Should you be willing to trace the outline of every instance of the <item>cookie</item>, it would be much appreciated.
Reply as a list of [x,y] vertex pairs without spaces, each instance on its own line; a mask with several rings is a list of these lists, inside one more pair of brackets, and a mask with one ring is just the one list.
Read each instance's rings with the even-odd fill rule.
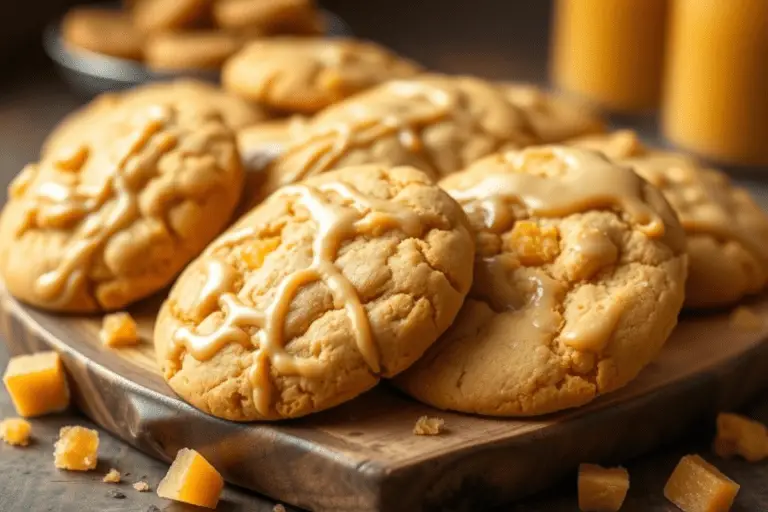
[[178,272],[224,229],[237,205],[243,186],[243,176],[234,133],[215,111],[187,110],[170,105],[154,105],[132,109],[100,120],[99,129],[85,132],[64,150],[53,152],[37,163],[27,166],[9,187],[9,199],[0,218],[0,272],[9,291],[20,300],[51,311],[84,312],[119,309],[168,285]]
[[181,79],[173,81],[153,83],[135,88],[124,92],[103,94],[84,107],[67,116],[49,135],[43,145],[42,156],[55,149],[67,146],[70,139],[78,140],[84,131],[100,130],[100,119],[111,115],[115,110],[122,109],[129,111],[138,107],[156,104],[172,104],[181,109],[189,110],[214,109],[220,113],[227,124],[236,130],[255,124],[267,119],[267,115],[263,110],[221,90],[207,83],[188,79]]
[[459,205],[422,173],[412,168],[370,165],[336,170],[279,191],[220,237],[178,279],[160,312],[154,335],[157,358],[169,385],[184,399],[209,414],[236,421],[271,420],[301,416],[337,405],[373,387],[383,377],[392,377],[411,365],[452,322],[471,284],[474,247],[465,216]]
[[149,68],[160,71],[195,70],[219,70],[225,61],[239,50],[242,46],[242,39],[237,35],[221,31],[203,30],[204,31],[163,32],[149,38],[145,46],[145,62]]
[[657,355],[675,325],[683,302],[686,273],[685,234],[660,192],[627,168],[612,163],[597,152],[562,146],[542,146],[490,156],[441,181],[440,185],[462,204],[474,229],[477,249],[473,286],[454,324],[418,362],[396,379],[396,384],[418,400],[439,408],[495,416],[533,416],[582,405],[629,382]]
[[210,0],[138,0],[132,9],[133,20],[137,28],[145,33],[183,29],[199,26],[210,16]]
[[324,28],[321,16],[313,0],[217,0],[213,6],[213,16],[217,25],[226,29],[259,35],[263,37],[283,34],[306,35],[318,35],[323,33]]
[[342,166],[378,162],[394,165],[409,165],[424,171],[433,179],[458,171],[475,160],[503,148],[517,148],[535,143],[536,139],[523,112],[509,103],[498,87],[491,83],[477,78],[424,75],[418,78],[391,81],[331,106],[316,115],[298,137],[288,144],[277,158],[271,158],[266,169],[266,181],[260,195],[254,195],[254,202],[279,187]]
[[391,79],[406,78],[417,74],[420,70],[419,66],[374,43],[349,39],[295,38],[285,37],[261,40],[251,43],[226,63],[222,71],[222,82],[225,88],[243,97],[273,109],[281,111],[311,114],[361,91]]
[[746,190],[733,184],[725,173],[704,166],[693,158],[680,154],[646,148],[634,132],[624,130],[601,136],[578,139],[573,144],[601,151],[621,164],[630,166],[639,174],[662,191],[676,212],[687,234],[690,265],[685,304],[686,308],[705,308],[732,305],[748,295],[762,292],[768,282],[768,247],[764,242],[768,237],[768,215],[755,203]]
[[500,85],[510,102],[525,112],[530,124],[540,143],[548,144],[562,142],[568,139],[587,134],[600,133],[605,131],[605,123],[594,111],[585,105],[574,100],[553,94],[549,94],[534,86],[523,84],[505,83]]
[[62,36],[66,44],[74,47],[109,56],[126,59],[141,60],[143,53],[143,38],[140,32],[135,28],[129,15],[117,10],[93,8],[74,8],[67,13],[62,23]]

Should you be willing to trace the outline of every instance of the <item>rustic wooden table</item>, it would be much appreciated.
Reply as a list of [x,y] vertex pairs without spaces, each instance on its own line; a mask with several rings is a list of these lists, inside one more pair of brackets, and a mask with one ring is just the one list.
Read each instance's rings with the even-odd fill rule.
[[[0,443],[0,512],[30,511],[35,512],[128,511],[143,512],[204,510],[159,499],[154,493],[138,493],[130,484],[141,479],[147,481],[154,490],[167,469],[166,465],[137,452],[105,432],[101,432],[100,464],[96,473],[74,473],[55,470],[52,461],[53,442],[61,426],[73,424],[92,426],[88,420],[76,411],[33,420],[34,443],[26,448],[15,448]],[[6,75],[0,88],[0,201],[4,201],[6,185],[25,163],[35,159],[41,142],[53,124],[83,101],[69,91],[43,59],[30,59],[11,76]],[[675,444],[627,464],[630,471],[632,485],[623,511],[661,512],[678,510],[662,497],[663,484],[681,455],[698,451],[715,462],[722,470],[742,485],[734,511],[768,512],[768,464],[749,464],[740,460],[723,461],[714,459],[708,447],[712,432],[711,419],[702,419],[700,426]],[[472,53],[456,54],[452,49],[458,48],[459,41],[447,41],[442,47],[420,47],[414,52],[418,58],[433,55],[429,64],[447,71],[470,71],[492,76],[522,76],[531,80],[539,80],[543,77],[542,67],[523,60],[510,63],[501,55],[484,52],[484,59],[477,60]],[[528,500],[507,506],[503,510],[518,512],[562,512],[577,510],[574,476],[558,486]],[[275,502],[230,486],[226,490],[218,511],[271,511]],[[125,473],[125,483],[118,485],[103,484],[100,478],[112,466]],[[768,397],[756,402],[746,413],[768,423]],[[0,393],[0,419],[14,414],[9,398],[3,389]],[[527,54],[535,61],[541,62],[542,48],[530,40]],[[9,354],[0,342],[0,369],[5,367]],[[409,47],[404,39],[388,41],[406,53]],[[485,39],[496,37],[500,32],[489,32]]]

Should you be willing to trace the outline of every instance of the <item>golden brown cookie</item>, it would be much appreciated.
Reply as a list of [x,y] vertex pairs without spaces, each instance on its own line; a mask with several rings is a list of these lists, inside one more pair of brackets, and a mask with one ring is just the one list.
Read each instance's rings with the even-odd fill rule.
[[121,58],[135,60],[141,60],[143,53],[143,37],[135,28],[129,15],[118,10],[83,7],[71,9],[66,15],[62,23],[62,35],[66,44],[100,54]]
[[474,248],[466,218],[458,204],[420,172],[408,167],[388,168],[372,165],[337,170],[281,190],[243,218],[217,240],[179,277],[160,313],[154,334],[158,360],[171,387],[191,404],[215,416],[240,421],[297,417],[337,405],[373,387],[381,378],[395,376],[414,362],[452,322],[471,283]]
[[284,34],[307,35],[320,35],[324,30],[321,16],[315,5],[314,0],[217,0],[213,6],[213,16],[217,25],[226,29],[239,31],[245,33],[257,34],[262,37]]
[[[520,148],[539,143],[542,134],[551,134],[554,130],[536,129],[537,125],[555,124],[558,116],[549,114],[547,123],[531,119],[546,109],[517,106],[509,100],[507,92],[497,84],[476,78],[434,75],[423,75],[412,79],[390,81],[325,109],[316,115],[298,137],[285,146],[282,155],[268,159],[267,178],[262,194],[289,183],[339,166],[376,162],[417,167],[436,179],[460,170],[476,160],[499,150]],[[602,125],[591,113],[585,113],[585,119],[578,123],[572,119],[567,133],[578,132],[578,125],[588,134]],[[563,102],[542,93],[545,105]],[[252,202],[257,203],[261,196],[255,195]]]
[[533,131],[541,143],[558,143],[577,136],[605,131],[605,123],[595,112],[585,105],[574,100],[553,94],[549,94],[532,85],[509,83],[504,83],[500,86],[511,103],[525,112]]
[[43,145],[42,154],[46,155],[53,150],[68,145],[68,141],[72,139],[78,140],[84,131],[100,130],[100,120],[105,116],[110,116],[115,110],[122,109],[129,111],[138,107],[156,104],[172,104],[181,109],[190,110],[203,110],[214,109],[220,113],[227,124],[236,130],[252,125],[267,119],[267,114],[261,109],[208,83],[186,79],[174,80],[176,81],[154,83],[142,86],[120,93],[112,93],[101,95],[84,107],[67,116],[49,135]]
[[680,154],[646,148],[632,131],[622,130],[610,134],[576,140],[573,144],[601,151],[619,163],[630,166],[639,174],[662,191],[676,212],[687,234],[690,265],[685,304],[688,308],[718,307],[733,304],[747,295],[762,292],[768,281],[768,216],[752,199],[746,189],[733,185],[725,173],[704,166],[691,157]]
[[511,105],[495,84],[474,78],[430,75],[408,80],[391,81],[325,109],[313,118],[309,124],[265,169],[267,175],[263,195],[282,186],[341,166],[380,162],[390,165],[410,165],[426,172],[434,179],[459,170],[475,160],[502,148],[513,148],[533,144],[536,140],[521,110]]
[[222,31],[208,30],[179,32],[162,32],[148,38],[145,47],[145,62],[149,68],[161,71],[188,70],[219,70],[224,62],[242,47],[242,41],[240,36]]
[[0,272],[10,293],[23,301],[49,310],[77,312],[119,309],[162,288],[224,228],[237,205],[243,185],[243,176],[234,133],[215,111],[186,110],[170,105],[154,105],[117,113],[111,117],[99,120],[99,129],[85,132],[77,143],[74,138],[66,149],[50,153],[41,162],[27,166],[9,187],[9,199],[0,218]]
[[662,194],[627,168],[612,163],[597,152],[561,146],[542,146],[490,156],[441,181],[440,185],[463,205],[476,234],[476,250],[474,283],[462,309],[452,326],[418,362],[396,379],[397,385],[419,400],[439,408],[497,416],[531,416],[579,406],[628,383],[654,358],[675,326],[683,301],[686,273],[685,234]]
[[199,26],[210,17],[210,8],[211,0],[138,0],[132,8],[133,20],[138,29],[146,33],[182,29]]
[[276,110],[311,114],[361,91],[388,80],[413,76],[421,70],[419,66],[374,43],[348,39],[300,38],[285,37],[254,41],[226,63],[222,73],[222,82],[225,88],[243,97]]

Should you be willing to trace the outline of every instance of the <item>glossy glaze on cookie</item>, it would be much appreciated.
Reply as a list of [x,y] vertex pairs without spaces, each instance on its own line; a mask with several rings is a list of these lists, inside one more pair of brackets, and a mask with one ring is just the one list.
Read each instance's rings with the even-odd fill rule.
[[[195,405],[215,415],[240,420],[292,417],[332,406],[371,387],[381,376],[392,376],[411,364],[452,320],[469,285],[473,247],[461,209],[421,173],[412,169],[365,166],[340,170],[280,190],[219,239],[180,278],[162,312],[156,331],[158,358],[172,387]],[[220,384],[233,391],[218,390],[212,397],[205,394],[204,382],[239,367],[238,375]],[[374,263],[360,254],[380,245]],[[333,331],[319,337],[313,332],[326,329],[327,322],[333,322]],[[296,348],[297,336],[316,348]],[[240,396],[240,406],[231,406],[230,392]],[[253,244],[265,253],[249,258]],[[384,319],[403,314],[408,318],[388,322]],[[311,404],[303,396],[314,389]],[[416,337],[406,334],[412,331],[422,333]]]
[[529,416],[578,406],[628,383],[657,354],[674,326],[682,303],[686,273],[685,236],[676,218],[661,194],[628,168],[615,165],[596,152],[554,145],[490,156],[441,181],[441,185],[462,204],[475,230],[477,253],[473,287],[455,323],[421,359],[395,382],[414,397],[436,407],[498,416]]

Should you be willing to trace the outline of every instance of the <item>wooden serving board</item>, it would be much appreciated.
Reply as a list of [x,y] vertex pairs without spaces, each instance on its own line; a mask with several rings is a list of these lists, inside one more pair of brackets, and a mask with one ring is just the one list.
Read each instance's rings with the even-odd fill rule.
[[[159,298],[143,302],[131,311],[139,322],[144,341],[140,347],[114,350],[102,349],[98,339],[101,317],[65,317],[44,313],[20,304],[0,289],[0,327],[13,354],[53,348],[62,354],[70,375],[77,404],[98,424],[151,456],[170,461],[181,447],[195,447],[231,482],[291,504],[315,510],[344,511],[478,510],[484,506],[506,502],[541,488],[574,470],[580,462],[616,463],[639,454],[682,433],[693,421],[710,421],[715,411],[737,407],[768,382],[768,297],[749,305],[765,320],[763,327],[753,332],[731,327],[727,313],[683,318],[658,360],[627,387],[579,409],[530,420],[494,419],[437,411],[418,403],[384,385],[340,407],[299,420],[276,423],[238,424],[209,417],[176,398],[158,373],[150,340]],[[438,416],[445,419],[449,432],[437,437],[413,436],[412,427],[420,415]]]

